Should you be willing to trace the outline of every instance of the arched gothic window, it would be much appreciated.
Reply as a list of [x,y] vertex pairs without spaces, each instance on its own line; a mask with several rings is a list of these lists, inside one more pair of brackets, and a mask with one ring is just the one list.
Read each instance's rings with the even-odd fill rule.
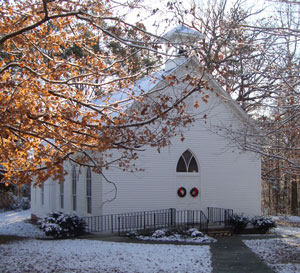
[[176,172],[198,172],[198,166],[195,158],[193,154],[188,150],[186,150],[181,156],[178,161],[177,165]]

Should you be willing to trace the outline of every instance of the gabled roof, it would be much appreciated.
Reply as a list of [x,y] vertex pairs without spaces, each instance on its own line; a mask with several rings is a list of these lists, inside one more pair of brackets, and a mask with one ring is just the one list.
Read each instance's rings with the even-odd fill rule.
[[[140,90],[146,93],[150,93],[156,89],[158,85],[164,82],[164,78],[173,74],[178,70],[186,67],[190,63],[196,66],[201,67],[201,65],[196,56],[193,56],[186,58],[178,65],[170,70],[166,71],[165,70],[161,70],[151,75],[145,77],[137,81],[133,88],[137,91]],[[248,122],[250,118],[248,114],[240,107],[236,101],[231,98],[231,97],[217,81],[213,77],[213,76],[203,71],[203,78],[207,80],[209,85],[213,88],[214,92],[227,103],[227,104],[241,120]],[[251,125],[258,131],[254,124]]]
[[170,75],[182,65],[187,62],[188,62],[188,59],[184,58],[181,58],[182,60],[179,65],[176,66],[171,69],[168,70],[164,69],[158,71],[150,75],[144,77],[136,81],[133,88],[136,91],[140,91],[149,92],[159,83],[166,77]]
[[[204,77],[209,83],[213,89],[221,98],[227,102],[228,102],[228,104],[235,112],[238,116],[247,121],[251,118],[249,116],[240,106],[224,89],[213,77],[211,74],[204,72]],[[199,60],[194,56],[191,57],[191,58],[193,62],[200,67],[201,67]]]

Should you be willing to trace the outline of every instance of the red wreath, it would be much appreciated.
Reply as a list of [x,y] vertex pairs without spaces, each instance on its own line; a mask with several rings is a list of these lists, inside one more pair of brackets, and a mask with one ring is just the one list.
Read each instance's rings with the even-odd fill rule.
[[186,195],[186,189],[184,187],[180,187],[177,191],[178,196],[181,197],[185,197]]
[[199,193],[199,190],[195,187],[193,187],[190,191],[191,196],[193,197],[197,197]]

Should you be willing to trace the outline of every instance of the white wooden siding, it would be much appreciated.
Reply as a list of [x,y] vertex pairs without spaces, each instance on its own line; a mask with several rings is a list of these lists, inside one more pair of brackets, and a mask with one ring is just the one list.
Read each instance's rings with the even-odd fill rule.
[[[242,125],[231,111],[229,107],[221,103],[219,98],[211,94],[209,105],[200,104],[200,109],[207,108],[208,121],[199,119],[184,134],[186,140],[182,143],[178,136],[172,139],[172,144],[158,153],[155,148],[148,148],[140,157],[138,161],[140,167],[145,168],[144,174],[135,175],[116,170],[106,172],[107,177],[118,185],[118,198],[114,201],[104,205],[104,214],[167,208],[188,209],[205,209],[209,206],[213,206],[225,208],[231,208],[235,211],[249,215],[260,215],[260,157],[250,152],[242,152],[236,148],[228,141],[214,133],[216,123],[237,128]],[[190,149],[196,157],[199,164],[199,175],[175,173],[178,159],[186,149]],[[194,186],[199,187],[200,191],[199,197],[193,199],[189,194],[189,190]],[[183,198],[177,197],[177,189],[181,186],[185,186],[188,194]],[[108,192],[112,189],[104,183],[104,192]]]
[[[241,113],[237,113],[233,106],[221,97],[210,91],[204,91],[209,95],[208,104],[203,103],[201,99],[203,94],[195,93],[189,100],[192,106],[197,99],[200,107],[196,110],[192,107],[188,107],[188,111],[194,111],[196,121],[184,130],[185,141],[183,143],[178,136],[171,139],[172,144],[158,152],[155,148],[149,148],[144,152],[140,153],[139,159],[135,162],[138,167],[145,169],[145,172],[127,173],[115,168],[111,168],[104,172],[105,176],[117,185],[117,197],[114,201],[108,202],[114,195],[114,187],[99,175],[92,172],[92,214],[96,215],[173,208],[180,209],[201,209],[205,211],[207,207],[211,206],[232,209],[236,212],[244,213],[248,215],[258,215],[262,212],[260,207],[261,189],[261,174],[260,157],[252,153],[238,150],[234,144],[217,134],[218,126],[230,127],[234,129],[242,128]],[[41,216],[53,210],[60,210],[59,203],[59,184],[50,180],[45,183],[45,205],[41,206],[39,189],[33,191],[32,213]],[[176,173],[177,162],[183,152],[187,149],[191,150],[198,162],[199,173]],[[86,198],[86,168],[81,168],[77,183],[77,208],[76,213],[83,216],[87,215]],[[70,164],[66,163],[65,168],[68,172],[65,179],[64,200],[64,212],[72,212],[71,169]],[[190,69],[196,71],[195,67],[188,66],[176,71],[177,75],[189,73]],[[183,198],[178,197],[177,190],[181,185],[187,189],[187,195]],[[189,192],[192,187],[197,187],[200,191],[199,196],[195,198],[191,197]],[[165,90],[171,94],[176,94],[180,88],[176,86]],[[204,113],[208,118],[203,119]],[[51,199],[56,201],[51,203]]]

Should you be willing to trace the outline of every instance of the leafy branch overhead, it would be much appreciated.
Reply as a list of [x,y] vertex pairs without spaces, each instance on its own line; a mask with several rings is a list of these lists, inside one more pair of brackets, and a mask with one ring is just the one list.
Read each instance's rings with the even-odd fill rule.
[[[172,75],[159,75],[162,84],[157,84],[156,70],[173,54],[165,53],[163,47],[169,45],[169,41],[163,37],[151,34],[142,23],[131,24],[126,21],[126,11],[136,10],[139,18],[147,2],[121,3],[114,1],[81,1],[77,0],[53,1],[24,0],[20,1],[2,1],[0,9],[0,168],[1,182],[29,183],[35,175],[37,184],[52,176],[58,180],[63,180],[63,162],[68,159],[84,166],[89,165],[98,173],[112,164],[125,170],[136,170],[132,160],[137,158],[137,151],[148,145],[160,148],[169,144],[171,137],[177,134],[184,139],[179,128],[192,122],[193,118],[188,113],[185,101],[192,93],[198,92],[197,98],[193,103],[194,109],[201,110],[201,103],[209,102],[209,95],[202,91],[210,89],[201,72],[210,73],[231,96],[252,118],[260,129],[253,136],[253,130],[247,130],[252,125],[246,124],[244,130],[235,132],[230,128],[218,128],[218,132],[243,149],[263,155],[263,177],[272,182],[282,176],[299,181],[300,158],[299,153],[299,82],[299,11],[300,5],[294,1],[272,1],[272,11],[252,10],[241,0],[231,3],[221,0],[208,1],[199,7],[195,2],[189,7],[181,1],[168,1],[165,9],[154,9],[150,5],[150,16],[156,16],[157,21],[152,25],[161,28],[179,23],[203,35],[199,42],[194,41],[190,48],[178,48],[183,55],[190,56],[191,51],[198,59],[202,69],[199,77],[189,74],[181,78],[181,86],[187,86],[180,92],[176,91],[179,79]],[[140,82],[145,76],[156,87],[150,91]],[[205,112],[200,117],[207,117]],[[125,11],[121,17],[120,10]]]
[[[141,77],[155,70],[162,60],[162,52],[158,37],[149,33],[141,22],[134,25],[125,22],[123,18],[114,15],[114,2],[106,1],[46,1],[28,0],[24,1],[2,1],[0,12],[0,135],[1,154],[0,158],[2,181],[20,184],[31,182],[34,176],[36,184],[42,182],[51,176],[63,181],[63,163],[66,158],[84,166],[90,165],[99,173],[113,162],[123,169],[129,169],[131,160],[137,157],[136,150],[140,150],[146,144],[159,147],[167,145],[170,137],[176,133],[178,125],[184,125],[192,121],[191,117],[185,113],[184,99],[191,93],[199,90],[200,86],[194,85],[192,90],[168,99],[157,92],[146,94],[145,90],[133,88],[133,83]],[[118,159],[110,154],[118,150]]]

